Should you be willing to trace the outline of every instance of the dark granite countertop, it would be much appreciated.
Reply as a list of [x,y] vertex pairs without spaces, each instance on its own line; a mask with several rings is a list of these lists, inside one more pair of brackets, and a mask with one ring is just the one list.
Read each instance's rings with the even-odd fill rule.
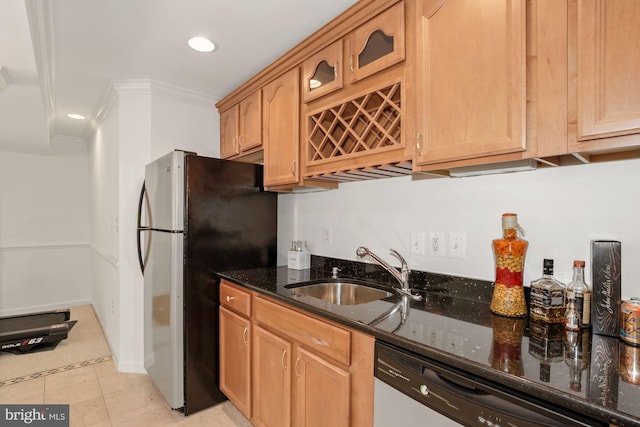
[[[286,267],[261,268],[219,273],[221,277],[297,307],[367,333],[378,339],[492,382],[519,391],[542,405],[579,413],[606,423],[640,426],[640,384],[634,384],[628,374],[632,362],[640,363],[640,349],[625,344],[617,338],[584,333],[568,335],[561,326],[553,326],[524,319],[512,319],[494,315],[489,310],[493,282],[412,271],[411,283],[423,297],[422,301],[405,301],[395,294],[390,298],[357,305],[336,305],[296,293],[293,285],[305,282],[325,280],[331,276],[331,267],[340,267],[339,277],[371,281],[383,287],[393,283],[391,276],[378,265],[312,256],[312,268],[305,270],[293,270]],[[387,311],[392,314],[373,326],[369,325]]]

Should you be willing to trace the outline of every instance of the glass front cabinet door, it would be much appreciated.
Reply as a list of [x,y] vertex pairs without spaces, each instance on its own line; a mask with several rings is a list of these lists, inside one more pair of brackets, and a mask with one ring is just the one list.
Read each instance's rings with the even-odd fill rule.
[[349,58],[350,82],[354,82],[362,79],[405,59],[404,20],[404,2],[401,1],[353,31],[349,37]]
[[342,58],[343,52],[342,46],[343,44],[342,40],[338,40],[320,51],[303,62],[303,101],[308,102],[322,96],[342,88],[343,86]]

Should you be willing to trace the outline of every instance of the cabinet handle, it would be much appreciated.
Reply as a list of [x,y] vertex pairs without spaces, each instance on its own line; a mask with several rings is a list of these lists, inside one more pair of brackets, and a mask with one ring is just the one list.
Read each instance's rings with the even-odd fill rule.
[[232,140],[232,146],[235,148],[237,144],[237,137],[234,137]]
[[334,79],[336,79],[337,81],[338,75],[338,66],[337,61],[334,65]]
[[282,367],[286,372],[286,367],[284,363],[287,352],[286,348],[283,352],[281,362]]
[[350,71],[354,72],[353,61],[353,56],[352,54],[349,58],[349,63]]
[[238,138],[238,145],[241,149],[242,147],[242,143],[243,135],[239,135]]
[[226,296],[226,302],[228,303],[234,299],[234,297],[230,296]]
[[416,137],[416,145],[417,151],[419,156],[423,155],[422,154],[421,138],[422,136],[420,132],[419,131]]
[[246,326],[243,331],[243,334],[242,339],[245,346],[248,346],[248,342],[246,338],[247,332],[248,332],[248,328]]
[[297,176],[295,168],[296,168],[296,160],[293,160],[291,166],[291,172],[294,177],[296,177]]
[[295,367],[294,365],[294,370],[296,377],[300,377],[300,375],[298,373],[298,365],[300,361],[300,360],[299,356],[296,360]]

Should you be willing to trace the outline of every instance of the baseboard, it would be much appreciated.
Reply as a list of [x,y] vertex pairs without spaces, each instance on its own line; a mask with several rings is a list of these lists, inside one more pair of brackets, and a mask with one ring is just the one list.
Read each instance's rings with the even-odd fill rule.
[[118,371],[122,373],[132,373],[147,374],[147,372],[141,364],[137,363],[130,363],[120,362],[114,358],[114,362]]
[[0,317],[14,316],[18,315],[27,314],[60,309],[65,309],[77,306],[93,304],[90,299],[83,299],[81,300],[77,300],[53,303],[51,304],[47,304],[30,306],[17,309],[10,309],[0,310]]

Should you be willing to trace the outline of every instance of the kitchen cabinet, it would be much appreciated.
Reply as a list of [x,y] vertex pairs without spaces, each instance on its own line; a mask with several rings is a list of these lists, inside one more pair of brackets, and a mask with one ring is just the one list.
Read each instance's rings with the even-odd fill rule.
[[294,391],[296,400],[295,409],[295,425],[310,427],[339,426],[350,427],[350,373],[344,369],[330,363],[308,351],[303,348],[298,347],[296,353],[295,373],[296,378]]
[[[407,151],[402,131],[405,118],[405,86],[403,62],[405,58],[405,1],[399,1],[360,24],[355,23],[348,35],[327,47],[335,56],[339,51],[331,46],[345,46],[345,84],[325,92],[330,95],[309,99],[303,106],[302,172],[305,177],[339,182],[411,174],[410,158],[411,152]],[[310,70],[318,60],[315,55],[305,62]],[[327,56],[323,49],[320,53],[320,58]]]
[[231,108],[220,113],[220,154],[221,158],[232,158],[256,151],[262,147],[262,105],[261,101],[262,97],[262,92],[258,90],[253,93]]
[[256,425],[271,426],[306,425],[370,426],[372,422],[373,404],[373,338],[292,309],[260,296],[254,296],[254,308],[255,342],[253,355],[254,413],[253,420]]
[[349,78],[351,82],[363,79],[399,62],[405,59],[405,49],[404,2],[400,1],[389,9],[368,21],[352,31],[348,38],[349,52]]
[[263,88],[262,111],[263,122],[262,132],[264,148],[264,187],[284,185],[296,185],[299,181],[299,148],[300,98],[299,68],[295,67],[283,74]]
[[307,102],[342,88],[343,84],[344,74],[342,66],[343,57],[342,40],[339,40],[326,47],[303,62],[302,68],[303,72],[303,101]]
[[505,0],[488,2],[472,2],[461,0],[418,0],[416,4],[416,61],[415,86],[417,122],[414,164],[421,165],[507,153],[525,151],[526,74],[525,27],[526,8],[525,0]]
[[[257,90],[262,93],[265,181],[269,190],[286,191],[307,185],[337,187],[337,183],[399,175],[446,176],[456,167],[489,165],[520,160],[531,160],[539,166],[571,164],[636,156],[640,153],[640,83],[637,77],[640,67],[639,3],[633,0],[497,0],[489,3],[460,0],[361,0],[218,103],[224,121],[229,120],[224,112]],[[293,76],[301,70],[300,80]]]
[[257,325],[255,332],[253,390],[255,403],[254,408],[253,424],[257,426],[291,426],[291,385],[292,379],[291,375],[292,345],[289,341]]
[[[330,44],[303,62],[303,100],[307,102],[334,91],[343,88],[344,75],[348,75],[348,81],[352,83],[363,79],[402,61],[405,59],[405,32],[404,1],[401,1],[359,26],[349,33],[344,39],[340,39]],[[349,68],[343,69],[343,44],[347,46],[346,57]]]
[[219,319],[220,331],[219,335],[220,345],[220,389],[247,418],[251,418],[251,341],[252,330],[250,318],[250,311],[251,295],[238,287],[224,281],[220,284],[220,301],[221,305]]
[[640,43],[640,2],[633,0],[577,0],[577,10],[571,9],[577,16],[577,22],[573,21],[570,30],[578,36],[569,38],[574,43],[570,52],[570,64],[577,60],[577,102],[577,134],[570,142],[570,150],[581,152],[595,150],[609,150],[613,148],[636,147],[640,145],[637,135],[640,131]]

